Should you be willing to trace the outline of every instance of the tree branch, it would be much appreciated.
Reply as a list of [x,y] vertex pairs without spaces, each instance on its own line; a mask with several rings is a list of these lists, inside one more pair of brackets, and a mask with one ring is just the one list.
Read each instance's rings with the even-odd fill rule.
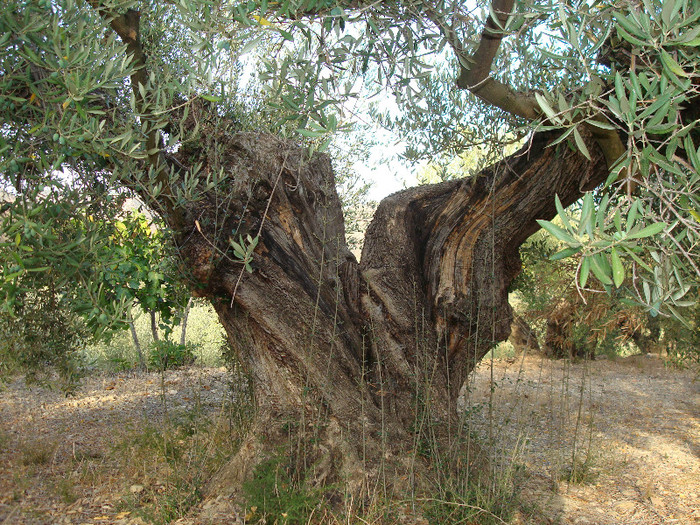
[[[492,15],[487,19],[478,48],[471,57],[467,57],[463,45],[453,28],[447,25],[441,17],[431,10],[428,11],[430,17],[438,26],[457,56],[460,62],[460,74],[457,80],[457,86],[461,89],[467,89],[486,102],[507,112],[529,120],[534,120],[540,116],[541,112],[535,98],[515,91],[508,86],[490,76],[492,65],[504,34],[500,27],[504,27],[513,9],[514,0],[492,0]],[[498,22],[493,17],[494,13],[498,17]]]
[[127,53],[131,56],[135,69],[130,78],[137,109],[146,132],[146,153],[148,167],[154,171],[156,183],[161,186],[161,198],[157,199],[159,205],[163,207],[168,222],[173,226],[180,224],[183,220],[181,211],[177,209],[167,170],[168,164],[163,155],[158,129],[152,123],[152,117],[147,98],[147,89],[149,77],[146,65],[146,56],[141,45],[140,36],[140,12],[129,8],[124,15],[116,15],[103,7],[99,0],[88,0],[89,5],[95,9],[127,46]]
[[[457,86],[462,89],[467,89],[486,102],[514,115],[530,120],[534,120],[540,117],[542,113],[535,97],[516,92],[508,86],[490,76],[492,65],[504,35],[503,30],[514,7],[514,0],[492,0],[491,13],[487,20],[477,49],[471,57],[467,57],[463,45],[453,28],[447,25],[437,13],[429,10],[429,16],[438,26],[452,47],[460,62],[460,74],[457,80]],[[612,130],[605,130],[592,126],[586,126],[603,152],[607,165],[610,169],[624,152],[625,148],[618,133]]]

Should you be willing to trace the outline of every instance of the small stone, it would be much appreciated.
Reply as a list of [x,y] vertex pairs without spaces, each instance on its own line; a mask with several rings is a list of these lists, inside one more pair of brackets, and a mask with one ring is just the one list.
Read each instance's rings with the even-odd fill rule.
[[627,500],[616,503],[614,506],[617,512],[626,514],[634,512],[636,508],[636,502],[634,501]]

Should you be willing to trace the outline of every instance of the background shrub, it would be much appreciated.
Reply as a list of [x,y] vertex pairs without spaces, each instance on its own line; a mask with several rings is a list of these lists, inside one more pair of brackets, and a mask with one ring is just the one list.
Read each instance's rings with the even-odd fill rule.
[[186,366],[193,364],[196,358],[194,350],[196,347],[191,344],[184,344],[184,345],[167,340],[163,340],[152,343],[148,360],[149,368],[163,371],[164,370]]

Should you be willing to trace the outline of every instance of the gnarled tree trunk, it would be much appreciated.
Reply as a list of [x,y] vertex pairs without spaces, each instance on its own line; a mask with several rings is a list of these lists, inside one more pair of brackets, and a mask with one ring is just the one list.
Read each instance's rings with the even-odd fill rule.
[[[591,162],[566,148],[547,148],[551,136],[539,134],[524,149],[472,178],[407,189],[383,200],[368,230],[360,263],[353,257],[345,241],[343,218],[329,158],[321,154],[306,159],[304,149],[267,135],[239,134],[228,142],[230,184],[187,210],[178,243],[196,284],[195,293],[210,298],[253,383],[258,412],[251,436],[229,468],[219,478],[219,488],[234,487],[250,473],[250,467],[281,444],[295,442],[299,470],[308,482],[319,483],[342,480],[360,493],[382,468],[409,473],[420,469],[410,452],[424,422],[438,429],[438,439],[448,440],[456,422],[457,395],[467,376],[494,343],[509,337],[511,317],[506,290],[520,268],[518,246],[538,228],[535,219],[553,217],[555,193],[566,206],[604,179],[608,171],[600,154]],[[230,248],[229,239],[261,233],[249,274]],[[590,140],[590,151],[599,151]]]

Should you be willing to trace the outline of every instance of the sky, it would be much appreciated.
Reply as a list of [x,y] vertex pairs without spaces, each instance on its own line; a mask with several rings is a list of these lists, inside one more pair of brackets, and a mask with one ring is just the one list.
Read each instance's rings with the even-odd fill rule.
[[388,135],[386,142],[381,137],[377,137],[381,143],[370,148],[369,155],[365,161],[357,162],[354,167],[364,180],[372,183],[368,196],[372,200],[379,201],[390,194],[417,184],[417,179],[415,174],[419,167],[409,165],[398,158],[406,146],[396,142],[395,138],[391,138],[386,130],[377,129],[377,135]]
[[[406,144],[401,142],[400,137],[391,131],[371,123],[370,103],[379,104],[384,108],[397,113],[400,111],[393,96],[386,91],[367,90],[361,77],[355,80],[355,89],[362,93],[359,97],[351,98],[341,105],[338,116],[341,121],[363,125],[363,132],[365,125],[371,127],[372,141],[375,145],[370,147],[366,159],[353,162],[353,169],[363,180],[372,183],[367,198],[378,202],[388,195],[417,184],[416,173],[421,167],[400,161],[400,154],[406,149]],[[252,50],[240,59],[245,66],[238,81],[243,91],[252,83],[257,82],[255,70],[261,57]],[[339,148],[358,131],[351,131],[347,137],[342,137],[336,144]]]
[[[346,101],[340,108],[341,118],[359,126],[338,141],[337,145],[342,148],[348,140],[352,141],[355,134],[372,134],[366,142],[370,144],[365,158],[354,160],[353,167],[354,171],[360,175],[363,180],[372,184],[368,195],[369,199],[379,202],[385,197],[400,190],[417,185],[416,173],[420,169],[420,165],[412,165],[400,158],[407,145],[397,133],[374,122],[371,116],[370,103],[381,105],[384,110],[388,109],[398,115],[400,111],[393,96],[386,91],[378,93],[374,93],[369,100],[363,96]],[[363,91],[362,81],[358,78],[358,89]]]

